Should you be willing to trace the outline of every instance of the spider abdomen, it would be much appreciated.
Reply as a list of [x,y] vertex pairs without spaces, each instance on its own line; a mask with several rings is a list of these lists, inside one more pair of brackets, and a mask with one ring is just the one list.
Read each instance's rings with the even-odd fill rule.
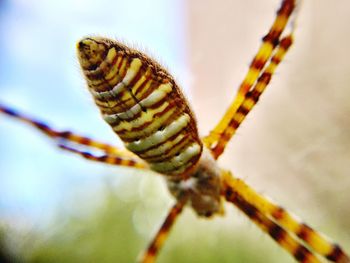
[[124,142],[127,148],[149,163],[153,170],[169,175],[181,175],[190,170],[198,161],[202,151],[202,145],[198,135],[195,119],[181,91],[170,74],[157,63],[142,53],[131,49],[115,41],[103,38],[83,38],[78,44],[78,57],[90,91],[105,120]]

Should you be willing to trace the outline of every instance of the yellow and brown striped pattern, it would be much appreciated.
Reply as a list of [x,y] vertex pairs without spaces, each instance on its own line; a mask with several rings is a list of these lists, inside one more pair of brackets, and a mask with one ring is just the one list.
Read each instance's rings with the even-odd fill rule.
[[293,40],[292,35],[289,35],[284,38],[281,41],[274,53],[269,63],[259,77],[255,85],[246,94],[243,100],[232,117],[226,128],[223,131],[215,146],[211,149],[213,156],[217,159],[223,152],[227,144],[235,133],[238,128],[248,114],[257,103],[259,99],[261,94],[265,91],[265,89],[270,82],[273,75],[276,69],[279,64],[283,59],[288,50],[292,44]]
[[[82,156],[83,158],[96,161],[110,164],[140,168],[148,168],[147,164],[131,152],[124,149],[120,149],[111,145],[83,136],[74,133],[70,131],[58,131],[42,121],[29,117],[18,111],[7,106],[0,104],[0,112],[29,124],[33,126],[47,136],[54,140],[61,149],[69,151]],[[89,150],[99,150],[104,154],[100,156],[95,156],[90,152],[79,149],[84,147],[93,148]]]
[[[227,129],[231,129],[229,125],[233,117],[244,100],[247,94],[259,77],[261,72],[265,66],[265,65],[270,59],[275,49],[279,44],[281,35],[288,23],[289,19],[295,8],[295,0],[284,0],[281,5],[281,6],[277,12],[277,15],[268,33],[262,38],[262,44],[250,65],[247,73],[238,90],[236,97],[220,121],[210,133],[210,134],[203,139],[204,144],[210,149],[214,148],[218,143],[218,141],[227,141],[227,137],[223,134]],[[224,151],[220,145],[214,154],[215,159]]]
[[150,164],[151,169],[170,176],[179,176],[183,177],[192,169],[199,159],[202,151],[202,144],[199,138],[194,116],[187,103],[182,93],[172,77],[157,63],[142,53],[129,48],[118,42],[99,37],[81,39],[77,46],[79,59],[90,90],[105,120],[124,142],[127,148]]
[[156,256],[163,245],[167,237],[179,214],[181,213],[184,206],[185,202],[177,202],[170,210],[167,215],[162,225],[157,233],[149,245],[147,249],[141,256],[139,260],[139,262],[146,263],[153,263],[155,260]]
[[104,163],[112,165],[116,165],[130,167],[142,169],[149,169],[147,163],[143,162],[142,160],[133,158],[131,157],[113,154],[110,153],[108,154],[99,155],[99,156],[92,153],[88,151],[81,150],[77,148],[63,143],[59,143],[58,146],[62,149],[79,155],[86,159],[93,161]]
[[319,232],[317,232],[280,206],[275,204],[263,195],[259,194],[242,180],[234,177],[230,172],[223,172],[222,175],[223,184],[222,193],[228,201],[232,202],[259,226],[263,231],[267,233],[278,243],[288,251],[300,262],[310,263],[311,262],[319,262],[315,256],[309,254],[314,252],[333,262],[342,263],[349,263],[350,259],[340,247],[338,244],[334,243],[324,235]]
[[282,247],[292,255],[298,262],[307,263],[320,263],[316,256],[306,247],[295,238],[282,227],[273,221],[269,218],[253,205],[243,198],[240,194],[230,187],[226,187],[225,192],[225,196],[226,200],[234,204],[245,214],[260,228],[279,244]]

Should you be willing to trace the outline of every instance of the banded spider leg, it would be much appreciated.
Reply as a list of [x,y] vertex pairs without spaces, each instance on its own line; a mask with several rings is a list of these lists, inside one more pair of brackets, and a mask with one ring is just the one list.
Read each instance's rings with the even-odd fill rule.
[[[32,118],[16,110],[2,104],[0,104],[0,112],[33,126],[34,127],[50,138],[53,139],[57,146],[64,150],[66,150],[79,155],[86,159],[116,165],[140,168],[148,168],[147,164],[138,157],[127,150],[121,149],[105,143],[67,131],[59,131],[51,127],[43,121]],[[103,155],[96,156],[91,152],[95,149],[102,151]],[[92,151],[80,150],[81,146],[89,148]]]

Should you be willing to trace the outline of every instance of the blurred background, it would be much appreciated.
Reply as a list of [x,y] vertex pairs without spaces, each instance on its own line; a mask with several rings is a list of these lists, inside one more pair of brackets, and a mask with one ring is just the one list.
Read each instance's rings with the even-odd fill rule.
[[[197,0],[95,1],[0,0],[0,101],[48,122],[58,129],[66,129],[119,146],[120,142],[101,118],[86,89],[75,56],[75,42],[82,37],[93,34],[116,38],[148,53],[169,69],[185,92],[196,114],[202,135],[207,134],[220,118],[232,99],[263,36],[273,21],[280,0],[239,0],[201,1]],[[331,6],[325,1],[310,0],[303,3],[299,16],[295,43],[260,102],[239,130],[220,160],[220,164],[245,180],[260,192],[273,198],[317,229],[322,231],[350,250],[350,178],[349,174],[350,146],[350,95],[348,87],[350,80],[350,64],[347,51],[350,44],[349,1],[341,0]],[[52,142],[33,129],[4,116],[0,116],[0,245],[6,256],[20,262],[133,262],[158,228],[173,202],[161,177],[154,174],[89,162],[81,158],[55,148]],[[209,220],[198,219],[188,208],[180,218],[160,255],[159,262],[294,262],[292,258],[234,208],[227,205],[226,217]]]

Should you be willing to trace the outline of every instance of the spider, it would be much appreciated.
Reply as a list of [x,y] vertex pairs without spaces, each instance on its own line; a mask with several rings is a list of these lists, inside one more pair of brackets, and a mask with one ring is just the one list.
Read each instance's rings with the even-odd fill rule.
[[[293,42],[293,35],[295,24],[296,2],[292,0],[283,0],[273,24],[263,40],[259,50],[252,61],[248,71],[238,90],[238,93],[223,117],[209,135],[201,139],[198,134],[195,118],[185,98],[173,78],[163,67],[143,53],[130,48],[116,41],[100,37],[85,37],[77,43],[78,58],[89,89],[104,119],[124,142],[127,149],[121,149],[66,131],[59,131],[38,120],[29,117],[5,105],[0,105],[0,112],[30,124],[55,140],[61,149],[77,154],[88,160],[110,164],[143,169],[150,169],[162,175],[165,179],[168,187],[175,200],[163,223],[146,250],[140,255],[139,262],[154,262],[173,225],[185,206],[190,206],[198,216],[208,218],[222,214],[224,201],[233,204],[299,262],[319,262],[319,255],[333,262],[350,263],[350,258],[339,245],[331,241],[283,208],[258,193],[242,180],[236,177],[230,172],[219,167],[216,161],[221,155],[238,128],[255,105],[271,80],[276,68],[283,59]],[[94,149],[102,150],[104,155],[96,155],[92,153]],[[90,147],[91,151],[83,151],[79,146]]]

